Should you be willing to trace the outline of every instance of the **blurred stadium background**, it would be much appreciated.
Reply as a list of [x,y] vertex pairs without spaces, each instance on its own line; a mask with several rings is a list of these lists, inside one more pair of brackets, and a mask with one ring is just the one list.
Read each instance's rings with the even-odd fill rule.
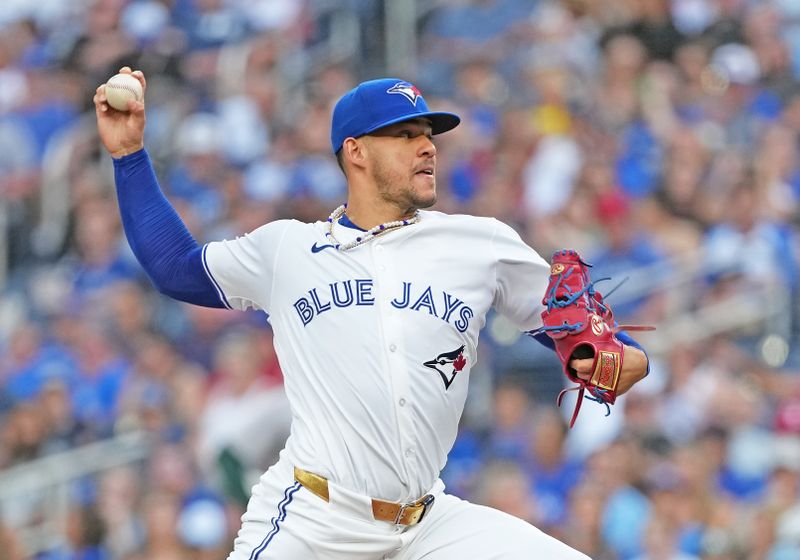
[[125,64],[143,70],[149,79],[147,144],[164,188],[200,242],[241,234],[275,218],[322,219],[344,199],[345,185],[327,144],[331,104],[358,81],[389,74],[415,81],[432,106],[459,112],[465,123],[439,141],[440,210],[495,216],[515,226],[541,254],[573,246],[595,265],[596,277],[629,278],[610,299],[622,321],[658,325],[658,331],[637,336],[651,352],[651,375],[604,416],[600,406],[586,406],[572,432],[553,403],[563,380],[553,356],[494,316],[488,323],[461,432],[443,476],[451,492],[519,515],[599,560],[787,560],[800,558],[800,371],[798,287],[800,176],[800,1],[778,0],[3,0],[0,11],[0,559],[224,559],[253,482],[276,457],[288,427],[280,374],[263,314],[200,309],[172,302],[154,292],[129,251],[118,221],[110,160],[98,145],[91,99],[94,89]]

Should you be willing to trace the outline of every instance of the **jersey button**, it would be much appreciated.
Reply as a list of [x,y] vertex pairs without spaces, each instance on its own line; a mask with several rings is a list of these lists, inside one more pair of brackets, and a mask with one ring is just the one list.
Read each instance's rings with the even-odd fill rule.
[[395,352],[397,350],[397,346],[394,344],[390,344],[389,349],[391,352]]
[[405,451],[405,456],[408,458],[412,457],[414,454],[414,449],[412,448],[410,448]]
[[400,398],[398,402],[401,407],[405,406],[406,402],[407,401],[403,398]]

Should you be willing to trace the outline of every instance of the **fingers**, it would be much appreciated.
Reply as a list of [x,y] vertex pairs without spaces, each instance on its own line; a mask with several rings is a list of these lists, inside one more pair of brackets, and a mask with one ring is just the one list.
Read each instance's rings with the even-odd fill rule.
[[147,90],[146,89],[147,86],[145,77],[142,71],[138,70],[137,70],[133,72],[133,76],[137,78],[140,82],[142,84],[143,90]]
[[120,68],[119,73],[130,74],[134,77],[141,83],[143,90],[146,90],[146,80],[142,71],[138,70],[133,71],[130,67],[126,66]]
[[93,100],[95,107],[97,113],[103,113],[108,111],[109,107],[106,99],[105,90],[105,86],[104,84],[97,87],[95,93]]
[[584,359],[576,359],[570,360],[569,365],[576,372],[575,374],[579,379],[588,380],[591,378],[593,371],[592,367],[594,362],[593,358],[588,358]]
[[138,117],[144,114],[144,103],[140,101],[136,101],[131,99],[132,100],[128,100],[127,105],[128,111],[129,113]]

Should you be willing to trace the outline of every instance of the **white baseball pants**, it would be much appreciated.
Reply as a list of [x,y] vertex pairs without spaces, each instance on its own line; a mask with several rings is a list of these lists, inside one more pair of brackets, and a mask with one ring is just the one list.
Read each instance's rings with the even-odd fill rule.
[[294,480],[293,467],[287,460],[283,459],[270,468],[255,487],[229,560],[450,560],[458,558],[477,560],[588,560],[587,556],[571,548],[524,521],[494,509],[470,503],[443,492],[444,485],[439,480],[431,492],[437,498],[420,524],[404,527],[373,519],[370,498],[347,491],[329,482],[330,502],[324,501]]

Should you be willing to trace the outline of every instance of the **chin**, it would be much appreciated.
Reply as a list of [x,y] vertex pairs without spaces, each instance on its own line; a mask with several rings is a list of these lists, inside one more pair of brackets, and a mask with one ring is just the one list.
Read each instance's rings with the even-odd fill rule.
[[413,202],[414,202],[414,206],[419,209],[423,209],[428,208],[432,206],[436,203],[437,199],[437,195],[435,191],[428,194],[416,196]]

